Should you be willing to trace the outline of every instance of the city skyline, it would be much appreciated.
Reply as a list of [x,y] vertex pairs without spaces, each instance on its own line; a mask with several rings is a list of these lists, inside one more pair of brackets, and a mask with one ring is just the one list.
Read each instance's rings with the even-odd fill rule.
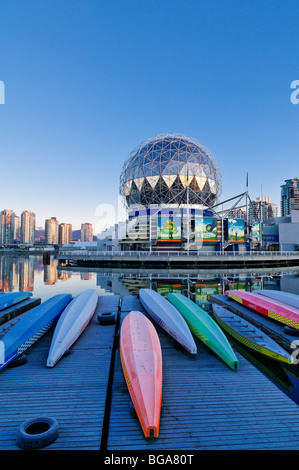
[[[45,244],[66,244],[73,240],[89,241],[93,241],[93,226],[89,223],[81,223],[81,227],[80,230],[73,230],[72,224],[64,222],[59,222],[56,217],[52,217],[45,220],[43,226],[40,227],[36,226],[36,214],[29,210],[24,210],[19,217],[12,209],[0,210],[0,244],[11,244],[16,242],[20,243],[31,244],[41,240],[43,236]],[[79,233],[81,238],[73,237],[74,232]],[[44,235],[36,235],[36,232],[39,232],[42,231]]]
[[[290,213],[283,212],[283,207],[286,203],[284,202],[286,198],[286,188],[293,184],[295,188],[295,198],[288,208],[299,209],[298,189],[297,189],[299,178],[295,178],[286,180],[280,186],[280,200],[278,204],[272,201],[269,196],[257,196],[254,200],[252,197],[248,208],[249,220],[252,223],[258,220],[264,221],[270,218],[286,215],[290,215]],[[65,222],[60,222],[54,216],[45,220],[43,225],[40,226],[34,225],[34,231],[44,231],[45,241],[46,244],[65,244],[72,240],[72,232],[80,232],[80,241],[93,241],[93,237],[98,235],[101,231],[95,232],[92,224],[88,222],[81,222],[79,229],[73,229],[72,224]],[[1,231],[1,214],[7,212],[13,215],[14,222],[13,235],[14,239],[18,238],[20,242],[30,243],[34,243],[34,235],[29,236],[27,233],[26,239],[24,234],[25,226],[22,230],[22,221],[24,226],[30,222],[27,222],[28,214],[33,216],[35,225],[36,214],[29,210],[25,210],[21,213],[21,217],[16,214],[13,210],[5,209],[0,210],[0,243],[4,237]],[[233,217],[242,219],[246,218],[246,207],[241,205],[238,209],[234,209],[232,213]],[[47,235],[47,223],[54,222],[55,228],[51,235]],[[262,206],[262,216],[260,213]],[[19,232],[19,236],[15,235]],[[29,228],[26,229],[28,233]],[[30,229],[32,231],[32,226]]]
[[117,209],[119,194],[119,178],[123,164],[133,149],[143,141],[161,133],[179,133],[196,139],[210,150],[222,174],[222,201],[246,190],[246,173],[249,177],[249,193],[254,198],[267,194],[279,207],[281,185],[285,180],[298,177],[299,119],[299,105],[290,99],[294,89],[290,87],[297,78],[299,50],[297,35],[298,1],[245,0],[241,2],[164,0],[150,4],[134,0],[124,2],[119,0],[80,2],[43,1],[36,9],[36,1],[2,1],[0,19],[1,33],[1,61],[0,80],[5,86],[5,104],[0,105],[0,145],[1,173],[9,176],[1,180],[0,197],[2,208],[10,208],[19,214],[25,206],[35,211],[37,227],[53,215],[79,230],[82,220],[89,220],[95,228],[98,222],[97,207],[101,204],[110,204]]

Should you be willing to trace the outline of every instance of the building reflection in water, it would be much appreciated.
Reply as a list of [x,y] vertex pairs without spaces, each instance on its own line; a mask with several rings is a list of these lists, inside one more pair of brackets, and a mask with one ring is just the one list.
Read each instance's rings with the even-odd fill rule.
[[28,260],[21,259],[19,263],[19,291],[24,291],[33,292],[34,288],[34,260],[33,258],[29,258]]
[[51,260],[50,264],[48,264],[44,265],[44,284],[47,285],[52,285],[57,283],[58,279],[58,273],[57,268],[58,264],[58,260],[54,258],[54,259]]

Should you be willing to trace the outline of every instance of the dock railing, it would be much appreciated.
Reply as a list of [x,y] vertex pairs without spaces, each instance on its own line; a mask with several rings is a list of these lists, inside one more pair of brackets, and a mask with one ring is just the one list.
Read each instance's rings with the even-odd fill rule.
[[141,257],[139,256],[148,257],[167,257],[171,256],[186,257],[210,257],[214,256],[219,257],[226,257],[230,256],[239,257],[251,256],[274,257],[284,256],[286,257],[295,256],[299,257],[299,251],[244,251],[236,252],[232,251],[228,252],[216,252],[202,251],[198,252],[184,251],[122,251],[108,251],[86,250],[62,250],[58,252],[60,257],[64,256],[67,258],[72,256],[87,257],[89,258],[94,257]]

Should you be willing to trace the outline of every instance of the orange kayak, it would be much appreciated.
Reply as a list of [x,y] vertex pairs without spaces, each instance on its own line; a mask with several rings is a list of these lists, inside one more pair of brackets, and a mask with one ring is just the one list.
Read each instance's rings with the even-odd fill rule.
[[162,394],[162,355],[160,343],[158,335],[151,321],[143,314],[137,311],[132,311],[123,319],[120,336],[120,350],[122,366],[129,392],[132,400],[145,437],[158,437],[159,431],[160,418]]

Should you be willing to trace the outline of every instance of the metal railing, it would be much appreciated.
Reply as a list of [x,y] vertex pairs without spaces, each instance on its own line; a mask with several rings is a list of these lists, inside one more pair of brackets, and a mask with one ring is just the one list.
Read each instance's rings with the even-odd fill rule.
[[126,257],[141,257],[139,256],[148,257],[167,257],[171,256],[186,257],[210,257],[212,256],[221,257],[236,256],[234,257],[255,256],[273,257],[284,256],[288,257],[291,256],[299,256],[299,251],[251,251],[229,252],[203,251],[199,252],[177,251],[170,251],[166,252],[162,251],[109,251],[84,250],[64,250],[59,252],[59,256],[64,256],[69,257],[73,256],[102,257],[111,257],[115,256]]

